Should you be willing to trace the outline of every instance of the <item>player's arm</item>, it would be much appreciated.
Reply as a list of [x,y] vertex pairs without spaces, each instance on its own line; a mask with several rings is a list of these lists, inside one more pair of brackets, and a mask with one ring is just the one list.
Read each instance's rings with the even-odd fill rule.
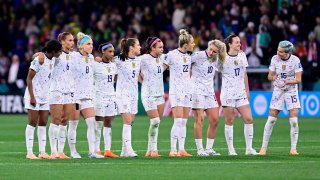
[[142,85],[142,83],[144,79],[144,74],[140,71],[138,78],[138,80]]
[[44,59],[45,57],[43,52],[39,52],[35,53],[32,57],[32,59],[35,59],[37,56],[38,58],[39,61],[38,61],[41,66],[44,62]]
[[27,86],[30,96],[30,103],[32,106],[36,106],[36,101],[33,90],[33,85],[32,81],[36,74],[36,73],[33,69],[29,69],[28,75],[27,78]]
[[299,84],[301,82],[302,72],[296,72],[295,75],[295,79],[291,80],[287,80],[285,81],[285,85],[292,84]]
[[169,66],[167,64],[163,64],[163,71],[167,70],[168,68],[169,70]]
[[244,76],[244,80],[246,92],[248,100],[250,101],[250,99],[249,86],[247,72],[245,69]]
[[277,76],[275,72],[271,70],[269,70],[268,76],[268,80],[271,81],[275,81],[277,78]]

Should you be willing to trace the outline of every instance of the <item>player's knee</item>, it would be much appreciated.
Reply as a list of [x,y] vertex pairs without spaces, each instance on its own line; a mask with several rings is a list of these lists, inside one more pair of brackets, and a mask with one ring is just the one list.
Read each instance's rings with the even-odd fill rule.
[[37,121],[29,121],[28,124],[33,127],[36,127],[37,125]]
[[39,120],[38,125],[39,126],[46,126],[47,124],[47,120]]

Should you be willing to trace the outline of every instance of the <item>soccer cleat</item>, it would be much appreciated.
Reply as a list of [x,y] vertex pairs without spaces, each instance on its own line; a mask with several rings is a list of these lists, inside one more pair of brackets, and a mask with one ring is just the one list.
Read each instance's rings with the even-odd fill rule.
[[33,154],[29,154],[25,156],[27,157],[26,158],[31,160],[35,160],[40,159],[38,157]]
[[59,155],[57,154],[51,154],[49,158],[50,159],[58,159],[59,157]]
[[245,155],[261,155],[257,152],[256,151],[256,150],[252,148],[250,149],[246,149]]
[[177,151],[173,150],[175,151],[171,151],[169,154],[170,157],[179,157],[180,155]]
[[90,159],[94,158],[98,159],[103,158],[105,157],[96,153],[89,153],[88,156]]
[[99,149],[98,151],[97,149],[96,154],[102,155],[101,151]]
[[150,157],[160,157],[162,155],[157,154],[159,153],[155,151],[150,153]]
[[228,155],[231,156],[237,156],[238,155],[235,150],[236,149],[232,149],[234,150],[228,151]]
[[122,151],[120,156],[123,157],[137,157],[138,155],[132,150],[125,150],[123,151]]
[[105,150],[104,155],[105,158],[109,157],[114,158],[116,158],[120,157],[109,150]]
[[290,153],[289,154],[293,156],[298,156],[300,154],[295,150],[290,150]]
[[207,154],[210,156],[220,156],[221,154],[217,152],[212,149],[206,149],[205,153],[206,151],[206,155]]
[[147,157],[151,156],[151,152],[149,151],[147,151],[145,155]]
[[179,152],[179,155],[182,157],[188,157],[193,156],[185,151],[181,151],[183,152]]
[[76,153],[71,153],[70,156],[71,158],[76,159],[81,159],[81,157],[79,153],[75,152]]
[[197,153],[197,156],[205,157],[209,155],[202,149],[203,150],[199,150]]
[[42,153],[38,155],[38,158],[41,159],[50,159],[50,156],[46,153]]
[[261,148],[259,154],[263,156],[265,156],[267,151],[267,149],[265,148]]
[[59,153],[58,156],[59,159],[70,159],[70,157],[69,157],[63,153]]

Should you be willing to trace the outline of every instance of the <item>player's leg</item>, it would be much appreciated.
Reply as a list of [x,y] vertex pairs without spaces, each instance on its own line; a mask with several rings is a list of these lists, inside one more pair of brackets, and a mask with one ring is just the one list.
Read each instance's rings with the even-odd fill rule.
[[202,130],[204,118],[204,110],[202,109],[193,109],[194,119],[195,119],[194,124],[194,133],[195,141],[197,149],[197,155],[200,156],[207,156],[207,155],[204,150],[203,145],[202,134]]
[[210,108],[205,111],[206,112],[209,123],[207,133],[206,154],[214,156],[216,155],[220,155],[220,153],[215,152],[213,149],[213,147],[216,135],[218,125],[219,115],[219,107],[214,107],[216,108]]
[[290,121],[290,128],[291,146],[290,155],[299,155],[296,148],[297,148],[298,137],[299,135],[298,117],[298,108],[293,109],[289,110],[290,114],[289,123]]
[[48,121],[49,111],[50,110],[40,110],[39,113],[38,129],[37,131],[39,147],[39,156],[37,157],[44,159],[49,159],[50,157],[46,152],[46,138],[47,140],[46,131],[46,126]]
[[119,156],[114,153],[111,151],[112,137],[112,122],[114,118],[114,116],[107,116],[105,117],[104,118],[104,125],[103,132],[105,148],[104,149],[104,157],[118,158]]
[[77,159],[82,157],[80,155],[77,151],[76,148],[77,127],[79,122],[80,116],[80,110],[76,110],[75,106],[74,104],[72,110],[71,115],[69,120],[68,135],[68,142],[70,150],[70,157]]
[[59,126],[59,131],[58,148],[59,158],[62,159],[66,159],[70,158],[68,156],[64,154],[64,150],[67,134],[67,125],[72,113],[74,106],[73,104],[64,104],[63,106],[63,110],[62,121],[60,125]]
[[59,104],[51,104],[50,106],[50,110],[52,122],[50,123],[49,130],[49,139],[51,150],[51,159],[54,159],[59,157],[58,154],[57,147],[59,131],[59,124],[60,124],[62,120],[63,110],[63,105]]
[[192,155],[186,152],[185,147],[185,143],[187,132],[187,123],[191,107],[192,107],[191,95],[186,95],[183,100],[183,105],[182,103],[183,109],[183,117],[180,121],[180,131],[178,139],[179,141],[179,152],[180,156],[192,156]]
[[34,159],[39,159],[38,157],[34,155],[33,151],[34,135],[35,128],[37,124],[39,117],[39,111],[34,110],[30,109],[28,109],[28,123],[26,127],[25,133],[26,143],[27,153],[26,158],[29,159],[33,160]]
[[264,129],[263,139],[262,146],[259,153],[261,154],[259,155],[266,155],[268,145],[273,129],[274,126],[277,120],[278,115],[280,111],[276,109],[270,109],[269,111],[269,115],[266,123]]
[[235,117],[234,110],[236,108],[229,106],[223,106],[223,112],[225,119],[225,130],[224,128],[226,143],[227,141],[228,150],[228,154],[231,155],[237,155],[237,154],[234,148],[233,141],[233,126]]

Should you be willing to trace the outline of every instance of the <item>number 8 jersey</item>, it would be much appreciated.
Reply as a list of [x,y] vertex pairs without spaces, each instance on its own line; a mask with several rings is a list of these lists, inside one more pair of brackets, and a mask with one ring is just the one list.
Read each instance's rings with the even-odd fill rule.
[[227,54],[225,62],[222,64],[219,60],[218,65],[218,70],[221,72],[222,76],[222,84],[221,93],[220,97],[226,99],[240,99],[245,98],[247,97],[246,92],[244,80],[245,73],[246,71],[246,67],[248,67],[248,64],[246,56],[244,52],[239,52],[237,55],[233,56]]

